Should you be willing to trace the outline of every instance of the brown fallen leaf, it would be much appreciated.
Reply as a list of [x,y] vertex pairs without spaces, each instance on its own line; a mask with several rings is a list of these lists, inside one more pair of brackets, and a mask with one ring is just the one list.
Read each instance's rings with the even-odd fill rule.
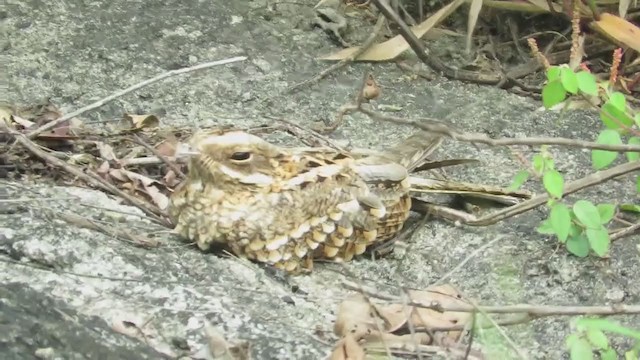
[[163,181],[166,186],[170,188],[174,188],[176,186],[181,182],[176,176],[175,172],[172,170],[168,170],[164,177],[163,176]]
[[163,210],[167,208],[169,204],[169,200],[168,196],[161,192],[159,188],[163,185],[155,180],[141,174],[131,171],[123,169],[112,169],[108,172],[110,176],[124,183],[126,187],[132,190],[141,190],[133,184],[126,182],[129,180],[142,185],[145,193],[159,209]]
[[379,332],[376,320],[380,320],[374,314],[374,310],[366,299],[362,294],[355,294],[346,298],[339,306],[338,312],[334,326],[334,333],[339,336],[352,335],[356,340],[360,340],[374,332]]
[[106,161],[113,161],[117,160],[117,157],[112,146],[103,142],[97,141],[94,142],[99,152],[101,158]]
[[615,15],[605,12],[600,15],[600,19],[589,24],[598,32],[624,47],[633,49],[637,52],[640,52],[640,28],[628,21]]
[[17,123],[25,129],[28,129],[35,125],[35,123],[33,122],[16,115],[15,114],[12,118],[13,122]]
[[[356,59],[353,61],[387,61],[392,60],[411,47],[408,44],[401,35],[398,35],[382,43],[374,44]],[[454,11],[468,0],[454,0],[439,10],[430,17],[421,23],[410,28],[417,38],[421,38],[428,32],[443,21]],[[348,58],[353,54],[358,51],[359,47],[351,47],[320,58],[320,60],[329,60],[336,61]]]
[[177,141],[174,137],[174,139],[168,139],[164,140],[157,145],[155,146],[155,150],[161,155],[165,156],[166,157],[174,157],[176,152],[177,146]]
[[[441,346],[452,346],[461,338],[462,330],[445,330],[454,326],[465,327],[472,318],[472,314],[464,312],[440,311],[412,306],[400,303],[379,305],[370,303],[362,294],[355,294],[348,297],[340,304],[334,326],[334,333],[342,337],[344,341],[337,345],[332,354],[337,359],[346,352],[346,337],[349,336],[365,350],[369,348],[405,348],[426,345],[437,344]],[[456,288],[451,285],[446,284],[421,290],[411,290],[407,292],[411,302],[444,306],[455,305],[468,305]],[[418,330],[411,334],[411,329]]]
[[159,126],[159,119],[154,115],[150,114],[138,115],[128,114],[124,114],[122,126],[129,129],[141,130],[139,129],[155,128]]

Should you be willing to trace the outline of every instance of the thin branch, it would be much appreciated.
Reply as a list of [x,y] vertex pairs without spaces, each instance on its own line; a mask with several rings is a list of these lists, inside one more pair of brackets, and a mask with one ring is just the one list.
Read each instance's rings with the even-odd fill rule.
[[28,139],[32,139],[43,132],[53,129],[56,126],[65,121],[69,120],[86,112],[99,108],[107,103],[125,95],[159,81],[174,76],[225,64],[246,60],[247,56],[240,56],[213,62],[209,62],[185,68],[168,71],[153,78],[146,80],[114,93],[89,105],[67,114],[53,121],[49,122],[27,134]]
[[161,154],[152,146],[146,142],[139,136],[136,134],[134,134],[134,138],[137,143],[145,148],[151,152],[164,163],[172,170],[173,170],[175,174],[182,178],[185,178],[185,174],[181,170],[176,164],[175,162],[171,162],[167,157]]
[[48,154],[42,150],[26,136],[13,129],[5,127],[8,132],[15,136],[17,142],[22,145],[33,154],[47,163],[59,168],[79,178],[96,187],[113,194],[119,196],[140,209],[148,215],[156,222],[164,226],[171,227],[171,224],[161,216],[162,212],[156,207],[132,196],[119,189],[115,186],[108,183],[94,173],[90,171],[85,172],[80,169],[57,158]]
[[[611,179],[631,172],[640,170],[640,160],[630,162],[605,170],[594,173],[572,182],[565,185],[563,196],[565,196],[583,189],[606,181]],[[485,226],[496,223],[510,217],[517,215],[544,204],[549,200],[549,195],[545,193],[523,202],[517,205],[487,215],[475,220],[466,221],[464,225],[479,226]]]
[[134,234],[124,229],[114,227],[99,223],[90,219],[81,216],[76,214],[70,213],[50,212],[52,216],[54,216],[68,223],[87,229],[99,231],[107,235],[113,236],[131,241],[133,243],[138,246],[148,248],[153,248],[159,245],[158,241],[141,235]]
[[376,120],[403,125],[408,125],[422,130],[446,136],[461,142],[478,143],[494,146],[527,145],[531,146],[538,145],[553,145],[623,152],[640,152],[640,145],[616,145],[600,144],[593,142],[565,138],[543,137],[505,138],[501,138],[493,139],[486,135],[478,133],[465,133],[454,129],[435,119],[425,118],[418,120],[410,120],[398,117],[383,114],[361,107],[350,105],[345,108],[349,111],[359,111]]
[[[506,305],[481,305],[475,306],[472,304],[465,305],[461,304],[442,304],[436,301],[429,303],[411,300],[407,304],[409,305],[441,312],[447,311],[454,312],[475,312],[480,311],[485,313],[502,314],[516,314],[523,313],[535,317],[558,316],[599,315],[607,316],[611,315],[630,314],[640,314],[640,305],[627,305],[621,304],[589,306],[575,305],[569,305],[565,306],[557,305],[534,305],[528,304]],[[373,289],[363,287],[350,281],[343,281],[342,284],[346,289],[359,292],[364,295],[386,301],[398,303],[403,303],[402,297],[392,295],[384,294]]]

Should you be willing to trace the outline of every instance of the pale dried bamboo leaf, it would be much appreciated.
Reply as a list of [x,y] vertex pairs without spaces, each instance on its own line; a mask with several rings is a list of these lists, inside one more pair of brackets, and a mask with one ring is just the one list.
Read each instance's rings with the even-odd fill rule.
[[[373,45],[353,61],[387,61],[392,60],[411,47],[408,44],[400,34],[382,43]],[[416,37],[421,38],[434,27],[439,24],[461,5],[467,0],[453,0],[451,3],[445,6],[425,21],[411,28]],[[351,47],[320,58],[320,60],[329,60],[336,61],[348,58],[358,51],[359,47]]]

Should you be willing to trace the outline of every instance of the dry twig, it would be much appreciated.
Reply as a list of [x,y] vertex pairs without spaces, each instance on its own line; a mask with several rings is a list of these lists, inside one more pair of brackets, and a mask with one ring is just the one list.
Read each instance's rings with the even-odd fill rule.
[[89,105],[67,114],[53,121],[49,122],[27,134],[28,139],[32,139],[43,132],[50,130],[62,123],[84,113],[100,107],[111,101],[137,90],[164,79],[174,76],[225,64],[246,60],[247,56],[240,56],[213,62],[209,62],[193,66],[175,70],[168,71],[153,78],[146,80],[114,93]]

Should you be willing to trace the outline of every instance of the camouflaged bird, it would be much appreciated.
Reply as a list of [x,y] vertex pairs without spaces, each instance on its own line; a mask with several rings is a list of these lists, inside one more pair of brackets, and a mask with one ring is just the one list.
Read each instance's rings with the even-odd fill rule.
[[[321,149],[298,150],[276,146],[256,136],[240,131],[214,131],[201,131],[194,135],[189,144],[192,155],[189,161],[187,178],[172,195],[169,212],[178,234],[194,242],[204,251],[215,245],[224,245],[238,256],[270,264],[290,272],[298,272],[311,269],[314,257],[346,262],[365,251],[370,245],[391,239],[401,230],[410,213],[412,184],[409,173],[426,162],[426,158],[441,142],[442,138],[422,133],[418,133],[380,155],[356,157],[335,150]],[[437,188],[442,185],[437,180],[421,179],[420,186]]]

